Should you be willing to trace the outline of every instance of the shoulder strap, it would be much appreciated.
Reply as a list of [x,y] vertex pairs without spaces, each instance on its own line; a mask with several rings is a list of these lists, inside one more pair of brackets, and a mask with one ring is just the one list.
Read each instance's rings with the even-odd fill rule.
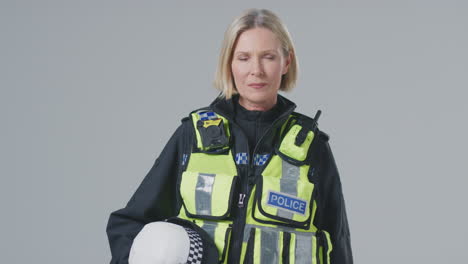
[[183,140],[182,138],[183,146],[183,152],[181,158],[180,166],[181,172],[185,171],[187,166],[188,161],[190,156],[193,142],[193,135],[192,130],[191,121],[189,117],[184,117],[181,121],[183,125]]

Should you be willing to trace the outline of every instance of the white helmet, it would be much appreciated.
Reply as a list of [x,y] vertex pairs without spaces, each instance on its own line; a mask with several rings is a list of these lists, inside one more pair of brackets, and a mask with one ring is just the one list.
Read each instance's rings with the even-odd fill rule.
[[180,219],[173,219],[168,221],[177,223],[163,222],[153,222],[145,225],[135,238],[130,251],[129,260],[129,264],[189,264],[194,263],[201,264],[218,262],[218,253],[211,238],[202,229],[190,222]]

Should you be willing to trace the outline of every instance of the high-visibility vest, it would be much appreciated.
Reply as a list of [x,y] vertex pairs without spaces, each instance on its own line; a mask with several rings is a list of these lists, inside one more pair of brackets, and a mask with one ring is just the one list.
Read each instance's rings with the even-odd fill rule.
[[[313,222],[317,207],[315,184],[309,178],[312,160],[311,151],[316,145],[318,131],[315,120],[295,112],[291,114],[281,127],[279,139],[270,153],[255,155],[253,162],[264,167],[260,177],[256,177],[247,194],[243,192],[242,186],[238,186],[239,179],[237,166],[246,162],[247,153],[233,153],[231,146],[232,141],[228,119],[214,112],[205,110],[192,111],[190,116],[195,134],[195,141],[191,150],[184,158],[184,169],[178,182],[178,187],[183,202],[178,217],[192,221],[206,231],[213,239],[219,252],[220,263],[227,263],[229,252],[229,243],[239,243],[241,247],[240,263],[290,264],[315,264],[330,263],[330,254],[332,247],[329,233],[316,227]],[[230,241],[234,223],[239,220],[232,215],[234,206],[246,206],[242,221],[243,225],[243,241]],[[210,140],[214,142],[211,147],[206,143]],[[214,135],[214,138],[206,138]]]

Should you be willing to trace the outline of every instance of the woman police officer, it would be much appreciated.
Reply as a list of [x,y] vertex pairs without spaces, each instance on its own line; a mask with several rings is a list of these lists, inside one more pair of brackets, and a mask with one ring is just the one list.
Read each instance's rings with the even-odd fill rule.
[[[288,91],[294,87],[297,76],[297,64],[293,44],[285,26],[275,14],[268,10],[249,9],[233,21],[226,31],[214,85],[222,92],[209,106],[192,111],[182,122],[128,203],[126,207],[111,213],[107,228],[112,255],[111,263],[156,263],[170,260],[153,255],[179,254],[178,262],[196,263],[186,249],[193,241],[168,239],[178,236],[165,232],[177,226],[198,232],[204,242],[204,254],[214,250],[216,257],[204,258],[204,263],[330,263],[349,264],[353,262],[347,218],[338,171],[328,142],[329,136],[317,128],[320,111],[312,118],[293,111],[296,105],[278,93],[279,90]],[[164,249],[157,251],[162,244]],[[179,234],[185,233],[179,228]]]

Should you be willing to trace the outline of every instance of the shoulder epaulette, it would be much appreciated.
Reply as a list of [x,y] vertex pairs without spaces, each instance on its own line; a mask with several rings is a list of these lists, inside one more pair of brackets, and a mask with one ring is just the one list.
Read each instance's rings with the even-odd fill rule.
[[[319,129],[318,129],[317,137],[326,142],[329,141],[329,136],[328,134],[324,132]],[[312,118],[308,116],[297,112],[293,112],[293,114],[304,120],[309,121],[313,121],[313,118]]]
[[319,129],[318,137],[327,142],[329,139],[329,135],[326,133],[320,130]]
[[189,113],[188,116],[183,117],[181,120],[183,122],[189,120],[190,120],[191,116],[191,114],[202,111],[210,111],[210,110],[209,106],[204,106],[206,107],[201,107],[194,110]]
[[205,111],[211,111],[210,107],[208,106],[204,106],[206,107],[201,107],[194,110],[189,113],[191,114],[196,112]]

